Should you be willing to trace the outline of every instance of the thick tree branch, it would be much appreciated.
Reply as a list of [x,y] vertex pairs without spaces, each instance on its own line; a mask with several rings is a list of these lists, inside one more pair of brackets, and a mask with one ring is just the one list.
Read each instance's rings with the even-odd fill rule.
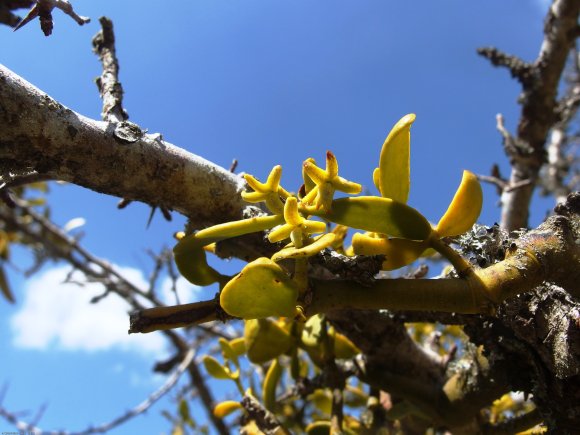
[[241,178],[218,166],[143,131],[133,124],[101,122],[89,119],[63,106],[4,67],[0,66],[0,131],[0,174],[5,182],[20,174],[34,172],[52,179],[67,181],[103,193],[140,201],[178,211],[190,218],[195,229],[230,220],[239,219],[244,205],[239,193],[245,184]]
[[501,226],[509,231],[527,227],[530,202],[539,171],[545,160],[545,143],[549,131],[557,120],[556,97],[559,83],[568,56],[577,36],[578,20],[580,9],[580,0],[554,0],[546,17],[543,42],[537,59],[531,64],[526,64],[511,56],[507,56],[495,49],[484,49],[479,51],[496,65],[508,66],[513,75],[522,83],[523,91],[520,97],[522,108],[515,142],[523,145],[509,155],[512,167],[509,185],[518,185],[526,179],[532,182],[520,188],[502,192],[502,213]]
[[[425,311],[430,310],[450,313],[473,314],[491,314],[497,305],[517,294],[532,290],[544,281],[552,282],[565,288],[574,296],[580,296],[576,283],[580,281],[580,247],[575,241],[580,238],[580,194],[570,194],[567,203],[558,209],[560,215],[552,217],[536,229],[524,235],[510,246],[506,259],[485,269],[474,269],[464,278],[434,279],[426,280],[414,279],[380,279],[364,284],[352,280],[310,279],[311,293],[304,307],[306,314],[329,313],[340,310],[410,310]],[[137,311],[131,315],[130,333],[147,332],[224,319],[224,315],[217,298],[210,300],[184,305]],[[564,213],[568,206],[571,211]]]

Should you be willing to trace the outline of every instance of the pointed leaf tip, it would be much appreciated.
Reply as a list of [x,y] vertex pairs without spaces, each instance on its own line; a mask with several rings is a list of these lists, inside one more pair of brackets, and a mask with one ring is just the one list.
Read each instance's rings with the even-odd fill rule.
[[476,221],[482,209],[483,195],[481,186],[475,174],[465,169],[461,183],[454,196],[447,210],[437,225],[436,230],[440,237],[455,236],[464,233],[470,229]]
[[390,198],[403,203],[407,202],[410,184],[410,128],[416,117],[415,114],[408,114],[401,118],[392,129],[386,139],[381,150],[378,171],[372,175],[382,197]]

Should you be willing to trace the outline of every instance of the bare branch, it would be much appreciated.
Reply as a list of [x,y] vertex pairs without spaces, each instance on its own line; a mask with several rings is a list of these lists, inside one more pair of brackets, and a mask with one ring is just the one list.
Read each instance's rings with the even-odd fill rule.
[[52,33],[53,27],[52,11],[55,7],[61,10],[72,18],[81,26],[89,22],[91,18],[80,16],[74,11],[72,6],[68,0],[37,0],[24,19],[19,22],[14,28],[15,31],[22,27],[37,17],[39,17],[42,30],[46,37]]
[[503,228],[511,231],[527,227],[530,202],[539,171],[545,159],[545,145],[548,133],[558,119],[556,97],[559,83],[568,55],[574,44],[577,35],[580,0],[554,0],[548,12],[545,23],[544,38],[538,57],[533,63],[527,64],[512,56],[505,55],[496,49],[484,49],[479,53],[493,60],[497,65],[508,66],[513,75],[521,82],[523,91],[520,97],[522,109],[515,141],[522,150],[530,150],[526,153],[512,154],[508,153],[512,167],[509,185],[518,185],[523,180],[533,180],[529,185],[510,191],[504,191],[502,195],[502,213],[501,224]]
[[95,36],[92,41],[94,52],[98,55],[103,67],[103,72],[96,82],[101,97],[103,101],[102,120],[114,123],[128,120],[128,113],[122,108],[123,93],[123,89],[118,77],[119,69],[119,63],[116,55],[115,40],[112,21],[106,17],[101,17],[99,20],[102,28]]
[[533,73],[533,66],[516,56],[507,54],[494,47],[486,47],[477,49],[478,54],[490,60],[491,63],[495,66],[505,67],[510,71],[511,75],[523,84],[524,86],[531,81],[531,76]]
[[243,179],[214,164],[145,133],[133,124],[125,122],[113,124],[91,120],[66,108],[4,67],[0,65],[0,123],[12,127],[0,130],[0,176],[10,178],[10,174],[35,171],[42,176],[71,182],[99,192],[139,201],[175,210],[189,217],[194,229],[226,221],[240,218],[244,204],[239,193],[244,185]]
[[572,176],[570,185],[567,180],[576,159],[574,150],[571,146],[572,139],[568,134],[572,122],[576,117],[580,103],[580,70],[579,59],[580,55],[575,48],[572,58],[572,76],[568,79],[569,84],[564,96],[560,100],[558,104],[559,121],[555,125],[551,132],[547,145],[547,164],[542,173],[541,182],[544,195],[554,195],[556,204],[566,201],[566,196],[574,190],[575,184]]
[[0,24],[4,24],[13,27],[17,25],[21,20],[20,17],[12,13],[12,10],[16,9],[25,8],[30,8],[34,4],[34,0],[8,0],[0,3]]

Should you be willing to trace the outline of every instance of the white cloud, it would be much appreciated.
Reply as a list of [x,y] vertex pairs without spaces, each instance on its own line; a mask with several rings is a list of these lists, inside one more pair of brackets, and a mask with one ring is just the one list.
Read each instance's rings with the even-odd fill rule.
[[165,304],[170,305],[182,304],[194,302],[198,296],[201,288],[190,283],[184,277],[179,277],[176,282],[176,288],[177,298],[171,287],[171,279],[168,277],[162,281],[160,288],[160,298]]
[[[89,303],[92,298],[103,293],[103,286],[97,283],[90,283],[82,286],[63,282],[70,271],[69,267],[63,266],[44,271],[30,279],[26,284],[22,306],[10,320],[13,336],[13,345],[22,348],[43,350],[50,349],[73,351],[101,351],[114,349],[150,353],[161,356],[166,354],[165,341],[159,333],[141,334],[128,334],[130,306],[117,295],[112,294],[96,304]],[[140,271],[135,269],[116,267],[120,272],[140,288],[146,288],[147,284]]]

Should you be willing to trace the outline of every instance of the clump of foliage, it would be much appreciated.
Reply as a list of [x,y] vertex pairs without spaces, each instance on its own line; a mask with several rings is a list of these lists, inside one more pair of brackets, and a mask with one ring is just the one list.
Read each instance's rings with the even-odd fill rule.
[[[249,174],[244,176],[251,191],[242,193],[244,199],[251,203],[263,203],[269,214],[217,225],[186,236],[182,234],[174,252],[178,269],[192,283],[203,286],[218,283],[220,287],[219,305],[229,316],[245,319],[244,337],[231,340],[219,339],[224,363],[210,356],[204,358],[205,369],[214,378],[232,380],[242,396],[260,397],[263,407],[281,417],[285,427],[300,429],[300,407],[305,405],[291,395],[285,400],[277,400],[277,391],[303,379],[312,371],[319,374],[323,368],[354,357],[360,351],[347,337],[337,332],[322,313],[310,312],[311,289],[309,278],[309,259],[327,249],[346,256],[381,255],[381,269],[389,271],[408,265],[420,257],[437,251],[449,259],[462,276],[472,266],[443,242],[442,238],[460,235],[471,229],[480,213],[482,205],[482,191],[476,176],[465,170],[461,183],[447,210],[436,225],[432,225],[420,212],[406,204],[410,185],[410,129],[416,115],[410,113],[399,120],[386,138],[380,154],[379,164],[373,173],[373,181],[379,192],[378,196],[352,196],[335,198],[336,191],[356,195],[362,191],[362,186],[339,176],[337,158],[327,151],[325,168],[320,168],[312,158],[305,160],[302,168],[303,184],[295,195],[280,185],[282,172],[281,166],[275,166],[264,183]],[[206,252],[215,251],[215,244],[225,239],[267,230],[267,239],[281,248],[270,258],[262,257],[250,262],[234,277],[223,275],[207,263]],[[308,397],[315,409],[312,414],[314,421],[305,428],[308,433],[325,433],[331,426],[332,391],[322,387],[313,389]],[[242,380],[240,359],[244,353],[252,364],[267,365],[260,391],[246,390]],[[341,389],[346,404],[352,407],[366,406],[369,397],[360,384],[352,385],[342,382]],[[217,405],[215,415],[223,417],[243,408],[240,402],[227,400]],[[352,416],[346,416],[342,427],[346,432],[359,431],[365,424]],[[344,246],[348,229],[363,230],[352,235],[352,246]],[[416,331],[422,330],[425,325],[414,325]],[[246,425],[253,425],[251,419],[245,418]]]

